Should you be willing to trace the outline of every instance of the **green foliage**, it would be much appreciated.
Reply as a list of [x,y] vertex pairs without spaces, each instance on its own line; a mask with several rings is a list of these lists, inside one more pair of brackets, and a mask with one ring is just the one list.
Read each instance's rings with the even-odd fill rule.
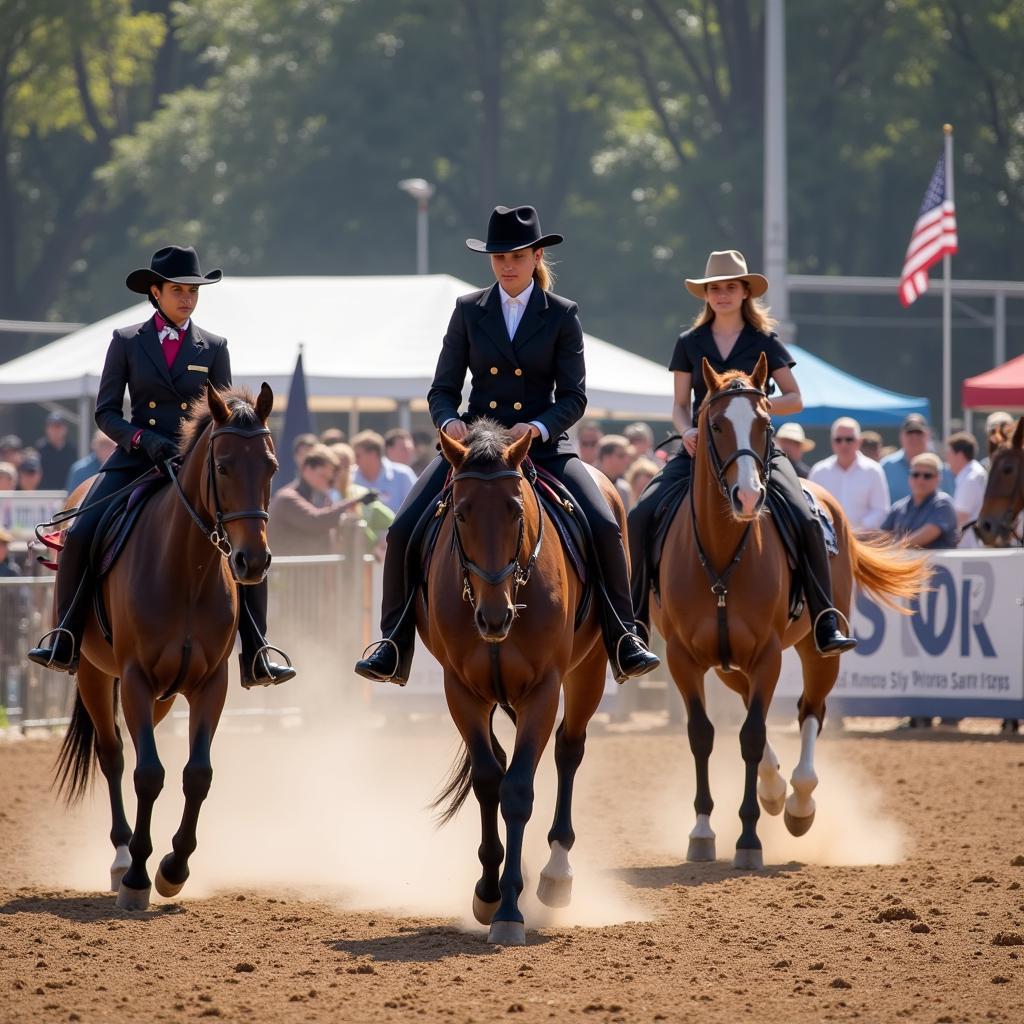
[[[561,290],[580,299],[588,329],[664,361],[679,329],[695,312],[681,279],[700,270],[710,248],[739,247],[760,264],[763,124],[763,3],[720,0],[691,4],[654,0],[522,0],[513,9],[485,0],[151,0],[0,0],[0,16],[14,43],[0,55],[0,140],[9,173],[0,175],[0,234],[14,241],[0,257],[0,312],[87,319],[123,301],[122,274],[171,238],[199,245],[205,263],[243,274],[412,272],[415,208],[395,187],[403,176],[422,175],[438,185],[431,207],[431,267],[484,283],[488,267],[462,246],[496,202],[534,202],[547,229],[563,231],[570,241],[556,252]],[[1024,0],[788,0],[787,13],[791,266],[797,272],[895,275],[940,144],[943,121],[957,125],[958,277],[1021,277],[1024,264],[1019,238],[1024,217],[1024,117],[1019,55],[1024,49]],[[801,333],[800,340],[853,370],[885,359],[898,344],[904,359],[883,382],[920,393],[920,361],[932,336],[858,333],[828,324]],[[846,355],[855,339],[860,366]]]

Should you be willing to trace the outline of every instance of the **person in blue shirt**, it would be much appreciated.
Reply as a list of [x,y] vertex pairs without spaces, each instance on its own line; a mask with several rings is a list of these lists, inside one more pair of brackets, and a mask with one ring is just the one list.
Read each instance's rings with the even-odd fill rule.
[[351,446],[354,450],[357,468],[352,480],[357,485],[377,492],[380,501],[396,514],[417,481],[416,474],[407,466],[392,461],[385,456],[385,442],[379,433],[367,430],[358,434],[352,439]]
[[905,540],[911,546],[930,549],[951,549],[957,546],[960,534],[952,496],[939,488],[942,463],[938,456],[931,452],[925,452],[912,459],[909,476],[910,494],[894,503],[881,525],[881,529]]
[[[901,449],[881,459],[881,466],[886,476],[890,495],[890,501],[894,503],[910,494],[909,475],[912,460],[918,455],[930,451],[931,431],[926,419],[920,413],[911,413],[903,421],[900,433]],[[942,490],[951,495],[955,487],[953,476],[948,467],[942,466],[940,486]]]
[[65,485],[65,489],[70,495],[78,485],[98,473],[103,464],[117,448],[116,443],[100,430],[96,430],[91,441],[91,450],[90,454],[74,462],[69,471]]

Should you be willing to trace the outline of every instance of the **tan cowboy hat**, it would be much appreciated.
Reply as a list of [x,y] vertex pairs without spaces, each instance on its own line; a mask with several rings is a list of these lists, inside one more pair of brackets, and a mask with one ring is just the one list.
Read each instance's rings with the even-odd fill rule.
[[748,272],[744,256],[737,250],[713,251],[707,261],[705,276],[699,279],[685,279],[685,284],[690,293],[701,300],[705,299],[705,286],[712,282],[740,279],[748,283],[751,297],[755,298],[765,294],[769,286],[768,279],[762,275]]
[[775,438],[789,440],[800,443],[803,451],[806,452],[813,450],[816,446],[815,442],[807,438],[803,428],[800,424],[793,422],[783,423],[775,432]]

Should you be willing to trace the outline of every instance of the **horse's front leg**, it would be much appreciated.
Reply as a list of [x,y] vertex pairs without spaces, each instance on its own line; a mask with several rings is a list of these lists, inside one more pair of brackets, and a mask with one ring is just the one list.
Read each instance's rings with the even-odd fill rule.
[[744,794],[739,813],[743,828],[736,847],[734,866],[739,869],[758,870],[763,868],[762,845],[755,829],[760,815],[757,791],[759,769],[764,758],[767,740],[765,719],[781,665],[781,650],[776,648],[762,653],[749,675],[749,686],[746,718],[740,731],[740,746],[745,769]]
[[212,780],[211,745],[226,698],[228,674],[226,661],[216,670],[214,675],[189,696],[190,708],[190,755],[182,773],[185,802],[180,825],[172,840],[172,851],[161,860],[155,879],[156,892],[165,897],[172,897],[178,894],[189,877],[188,861],[197,844],[196,830],[201,807],[208,794]]
[[546,677],[526,698],[517,709],[517,730],[515,747],[511,762],[500,785],[500,806],[506,829],[506,851],[504,867],[499,881],[500,903],[491,924],[488,941],[495,944],[512,945],[525,945],[525,922],[518,906],[518,900],[523,888],[522,852],[525,827],[532,814],[534,798],[534,781],[537,765],[552,731],[557,711],[560,684],[558,677],[552,674]]
[[136,824],[128,846],[131,862],[120,883],[116,903],[119,908],[129,910],[146,910],[149,906],[151,883],[145,863],[152,852],[151,825],[153,805],[163,787],[165,774],[156,749],[154,726],[154,706],[153,687],[139,667],[134,665],[125,669],[122,681],[122,698],[125,720],[135,748],[136,758],[134,781],[137,799]]

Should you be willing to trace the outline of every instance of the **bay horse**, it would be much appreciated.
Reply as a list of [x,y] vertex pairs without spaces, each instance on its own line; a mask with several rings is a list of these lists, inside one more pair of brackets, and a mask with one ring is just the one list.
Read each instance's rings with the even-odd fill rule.
[[992,547],[1024,546],[1024,538],[1017,525],[1024,506],[1024,418],[1020,418],[1006,443],[990,448],[990,467],[983,501],[975,526],[975,532],[984,545]]
[[[147,500],[121,553],[100,583],[113,641],[108,644],[93,614],[83,636],[73,716],[58,758],[55,780],[69,805],[81,799],[90,784],[94,761],[98,760],[109,789],[115,857],[110,874],[119,909],[146,910],[152,889],[146,863],[153,849],[150,832],[153,806],[164,785],[164,770],[157,752],[155,730],[180,692],[189,704],[189,757],[183,772],[184,812],[170,852],[161,860],[154,883],[160,896],[174,897],[189,877],[188,859],[195,850],[198,815],[212,782],[211,745],[226,698],[229,656],[235,641],[239,609],[235,585],[259,583],[271,561],[266,532],[271,478],[278,466],[267,422],[273,407],[273,392],[265,382],[257,399],[241,388],[219,392],[211,388],[193,402],[183,426],[180,467],[171,483]],[[118,693],[136,754],[135,784],[137,813],[134,831],[126,818],[121,788],[124,760],[117,715]]]
[[[838,676],[839,658],[818,655],[807,611],[794,621],[789,618],[791,573],[780,533],[765,514],[766,471],[772,452],[770,406],[765,391],[769,369],[763,353],[751,377],[734,370],[719,376],[705,359],[701,367],[708,392],[698,418],[698,437],[690,490],[669,528],[659,569],[660,597],[653,602],[653,619],[666,641],[669,669],[687,708],[689,741],[696,767],[696,824],[689,836],[688,861],[704,861],[716,858],[708,767],[715,732],[705,710],[704,674],[711,668],[743,699],[747,712],[739,737],[745,769],[744,794],[739,813],[743,828],[735,850],[734,867],[758,870],[763,867],[762,845],[755,830],[759,816],[758,799],[769,814],[785,813],[785,825],[794,836],[806,833],[814,820],[814,746],[824,720],[825,702]],[[908,614],[896,601],[913,598],[928,581],[926,557],[911,555],[895,542],[854,537],[838,502],[824,489],[803,481],[827,512],[835,528],[840,551],[831,561],[834,604],[845,618],[849,613],[853,581],[882,601]],[[798,703],[801,749],[789,797],[778,759],[767,740],[765,720],[779,676],[783,648],[795,645],[803,668],[803,691]]]
[[[488,942],[506,945],[525,945],[525,921],[517,903],[524,884],[521,864],[524,833],[533,808],[535,771],[555,724],[561,690],[565,698],[564,715],[556,735],[557,801],[549,837],[550,857],[540,876],[537,897],[548,906],[568,906],[573,883],[569,855],[575,840],[571,817],[574,777],[583,757],[588,722],[597,709],[604,690],[607,658],[600,628],[596,597],[578,630],[573,627],[583,587],[564,554],[557,531],[522,468],[532,439],[528,434],[513,442],[508,431],[491,420],[478,420],[462,444],[440,432],[442,452],[452,468],[451,489],[438,507],[438,515],[447,510],[417,603],[417,627],[422,640],[442,666],[447,704],[466,747],[436,803],[442,824],[454,817],[472,789],[480,805],[482,839],[478,852],[483,871],[473,893],[473,913],[478,922],[489,926]],[[493,731],[493,717],[499,704],[516,724],[516,738],[510,764]],[[595,474],[625,536],[625,511],[615,489],[601,474]],[[498,829],[499,807],[505,824],[507,849],[503,849]]]

